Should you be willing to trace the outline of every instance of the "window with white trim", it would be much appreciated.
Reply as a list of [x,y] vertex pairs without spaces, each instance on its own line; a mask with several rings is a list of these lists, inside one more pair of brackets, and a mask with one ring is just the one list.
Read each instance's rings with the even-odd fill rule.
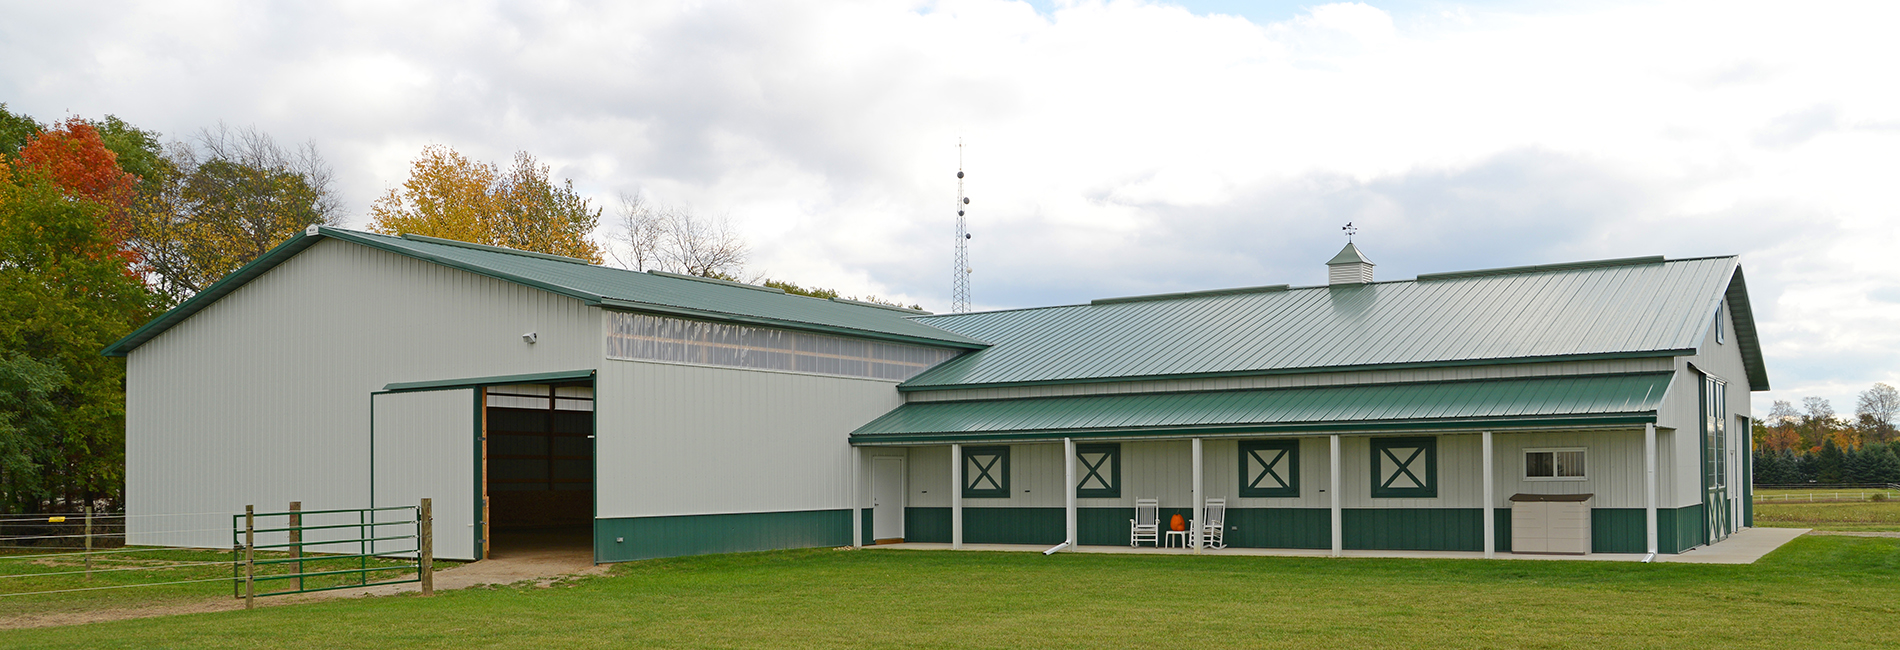
[[1528,449],[1524,451],[1524,480],[1586,480],[1586,450],[1582,448],[1555,448],[1553,449]]

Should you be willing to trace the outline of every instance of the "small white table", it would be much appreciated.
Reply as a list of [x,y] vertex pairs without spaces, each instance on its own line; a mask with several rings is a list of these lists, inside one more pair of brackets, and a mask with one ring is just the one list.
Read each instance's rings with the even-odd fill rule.
[[1189,531],[1182,531],[1168,530],[1164,539],[1163,547],[1171,547],[1176,546],[1176,540],[1179,539],[1179,548],[1186,548],[1188,544],[1188,535]]

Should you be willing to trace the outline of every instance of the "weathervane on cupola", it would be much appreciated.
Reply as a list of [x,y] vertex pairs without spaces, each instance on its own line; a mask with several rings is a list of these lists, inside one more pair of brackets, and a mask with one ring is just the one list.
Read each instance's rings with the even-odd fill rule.
[[1373,282],[1373,263],[1362,254],[1352,241],[1358,229],[1350,222],[1341,229],[1350,241],[1329,263],[1328,282],[1329,286],[1364,284]]

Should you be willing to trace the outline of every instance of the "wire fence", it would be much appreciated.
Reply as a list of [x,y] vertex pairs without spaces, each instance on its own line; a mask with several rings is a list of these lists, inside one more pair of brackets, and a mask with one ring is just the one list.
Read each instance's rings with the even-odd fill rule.
[[[226,581],[234,595],[253,607],[254,597],[420,581],[425,595],[433,592],[432,518],[428,498],[418,505],[380,508],[303,511],[295,501],[287,511],[260,513],[248,505],[245,513],[185,513],[128,516],[122,513],[51,513],[0,516],[0,603],[26,597],[145,588],[160,592],[208,595],[192,585]],[[139,546],[126,546],[127,518],[190,518],[175,523],[198,523],[205,517],[231,517],[232,526],[215,528],[171,528],[158,523],[138,526],[139,535],[166,536],[173,539],[207,533],[230,534],[234,544],[228,549]]]

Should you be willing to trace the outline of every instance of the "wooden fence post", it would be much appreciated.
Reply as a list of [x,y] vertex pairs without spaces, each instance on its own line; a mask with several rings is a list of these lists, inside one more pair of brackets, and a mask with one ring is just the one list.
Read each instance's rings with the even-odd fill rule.
[[432,499],[422,498],[419,505],[418,516],[418,528],[419,576],[423,596],[433,596],[433,548]]
[[[291,558],[301,560],[301,501],[291,501],[288,507],[289,513],[288,520],[288,547]],[[296,579],[297,590],[301,592],[304,588],[304,564],[300,561],[294,563],[295,570],[298,575]]]
[[84,535],[86,579],[90,580],[92,576],[92,554],[93,548],[92,525],[92,506],[89,502],[84,508]]
[[254,541],[254,506],[248,504],[245,509],[245,603],[246,609],[254,609],[255,589],[254,579],[255,575]]

